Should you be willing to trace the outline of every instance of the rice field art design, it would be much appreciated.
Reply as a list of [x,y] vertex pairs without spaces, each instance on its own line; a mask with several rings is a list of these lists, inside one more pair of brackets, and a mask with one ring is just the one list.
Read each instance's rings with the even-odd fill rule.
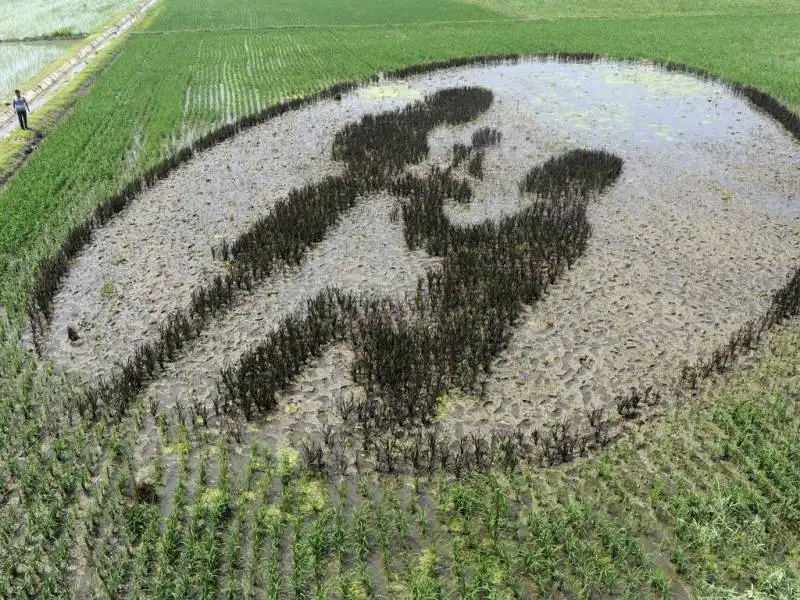
[[526,61],[411,74],[388,95],[345,86],[319,103],[293,109],[194,156],[190,153],[123,197],[101,222],[76,236],[76,251],[41,285],[31,313],[36,345],[43,354],[88,380],[79,411],[96,419],[123,420],[144,395],[152,423],[142,431],[142,445],[162,427],[191,425],[245,444],[255,439],[299,448],[308,467],[344,473],[365,468],[391,473],[480,470],[564,463],[612,441],[630,425],[657,413],[678,389],[689,394],[700,380],[725,369],[798,307],[796,208],[781,201],[797,178],[790,167],[799,154],[786,132],[719,84],[639,65]]

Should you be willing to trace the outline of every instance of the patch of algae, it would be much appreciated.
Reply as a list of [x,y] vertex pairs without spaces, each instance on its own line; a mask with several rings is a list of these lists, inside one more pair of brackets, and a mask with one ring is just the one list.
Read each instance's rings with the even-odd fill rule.
[[358,97],[378,100],[391,99],[419,99],[423,97],[423,93],[418,90],[413,89],[407,84],[400,82],[392,82],[392,83],[370,86],[358,92]]
[[649,90],[678,96],[696,94],[708,94],[710,85],[694,77],[674,74],[668,77],[658,70],[654,69],[647,71],[638,70],[634,71],[618,71],[607,73],[604,78],[605,82],[612,85],[640,85]]

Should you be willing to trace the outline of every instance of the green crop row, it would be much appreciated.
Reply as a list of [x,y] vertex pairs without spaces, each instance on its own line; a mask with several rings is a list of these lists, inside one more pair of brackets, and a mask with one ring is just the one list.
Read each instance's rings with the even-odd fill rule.
[[474,0],[479,4],[506,14],[522,17],[551,19],[604,18],[622,18],[626,19],[664,17],[675,17],[741,14],[759,15],[798,11],[798,4],[793,0],[717,0],[711,1],[699,0],[605,0],[601,2],[597,0]]

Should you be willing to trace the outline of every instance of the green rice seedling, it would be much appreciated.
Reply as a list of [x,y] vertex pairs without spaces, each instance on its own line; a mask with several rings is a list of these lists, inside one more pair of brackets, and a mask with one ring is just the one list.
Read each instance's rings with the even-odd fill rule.
[[333,547],[331,535],[332,529],[329,524],[334,512],[328,510],[323,510],[312,521],[308,536],[316,593],[318,595],[322,593],[327,562]]
[[295,598],[304,598],[310,595],[311,586],[310,581],[313,576],[313,560],[310,547],[304,529],[300,520],[296,520],[293,530],[293,536],[291,550],[291,587]]
[[352,535],[354,542],[356,559],[360,562],[365,562],[371,550],[369,519],[367,507],[363,504],[353,509],[352,518]]
[[219,579],[222,583],[221,588],[221,596],[232,599],[239,597],[245,582],[241,579],[242,575],[243,559],[242,542],[245,510],[239,509],[226,533],[226,540],[222,558]]
[[131,598],[140,598],[144,596],[149,586],[153,557],[155,553],[159,530],[159,514],[154,510],[150,510],[151,517],[143,534],[134,560],[133,571],[131,579]]

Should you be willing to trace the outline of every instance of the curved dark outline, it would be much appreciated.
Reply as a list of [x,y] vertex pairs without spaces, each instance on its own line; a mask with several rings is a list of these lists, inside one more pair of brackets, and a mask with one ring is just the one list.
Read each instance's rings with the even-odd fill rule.
[[[281,115],[345,93],[380,80],[377,74],[358,81],[339,83],[307,96],[276,104],[262,111],[225,125],[208,133],[163,161],[149,168],[139,177],[126,185],[116,194],[99,203],[87,220],[72,227],[56,254],[42,261],[34,273],[34,280],[28,303],[28,316],[31,322],[34,344],[39,351],[39,334],[44,330],[51,315],[52,303],[63,278],[69,270],[69,262],[91,241],[93,232],[107,223],[126,207],[143,189],[166,177],[195,154],[233,137],[243,131]],[[796,140],[800,141],[800,116],[791,111],[785,104],[755,87],[738,83],[715,75],[704,69],[666,61],[646,61],[628,58],[619,59],[592,53],[543,53],[539,54],[514,54],[479,56],[439,61],[410,66],[385,73],[386,78],[401,79],[445,69],[467,66],[492,65],[534,60],[569,63],[590,63],[604,60],[632,64],[652,64],[670,72],[688,73],[703,80],[712,81],[725,86],[735,94],[745,98],[752,106],[770,116],[787,130]]]

